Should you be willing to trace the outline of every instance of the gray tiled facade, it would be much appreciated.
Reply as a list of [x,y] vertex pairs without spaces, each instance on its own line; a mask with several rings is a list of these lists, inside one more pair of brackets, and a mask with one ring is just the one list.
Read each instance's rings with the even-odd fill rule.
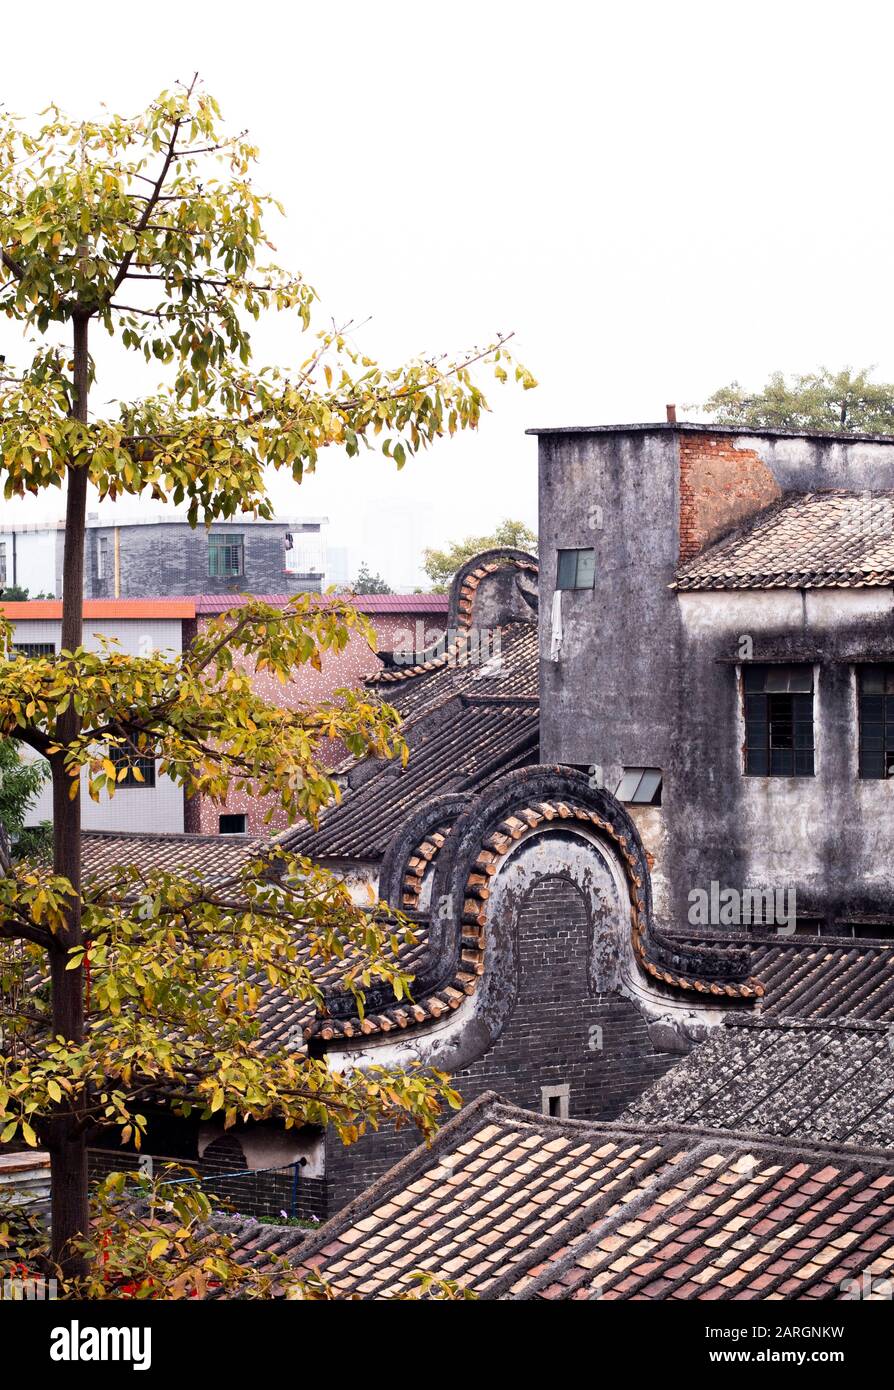
[[[127,598],[226,593],[280,594],[306,591],[321,592],[324,582],[321,559],[318,573],[287,571],[287,534],[293,535],[296,548],[305,543],[322,551],[320,523],[269,522],[243,522],[215,524],[209,533],[203,526],[194,529],[184,522],[123,525],[117,528],[119,540],[119,592],[115,594],[115,526],[92,526],[88,529],[85,559],[85,596],[89,598]],[[242,575],[217,576],[209,573],[209,536],[242,536],[244,562]],[[105,540],[105,565],[100,576],[99,553]]]

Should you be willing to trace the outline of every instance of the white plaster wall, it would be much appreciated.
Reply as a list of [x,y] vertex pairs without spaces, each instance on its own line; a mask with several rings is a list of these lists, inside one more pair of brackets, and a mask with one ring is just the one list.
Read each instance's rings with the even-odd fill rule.
[[[89,651],[99,651],[102,647],[101,636],[117,641],[119,651],[131,655],[149,656],[155,652],[172,655],[182,651],[182,621],[178,619],[107,619],[99,620],[86,618],[84,622],[83,645]],[[58,651],[61,637],[61,621],[54,619],[30,619],[14,622],[15,640],[23,642],[53,642]]]
[[[32,532],[22,531],[15,535],[16,572],[15,577],[16,584],[29,590],[32,597],[40,593],[55,595],[56,591],[56,563],[57,531]],[[0,524],[0,543],[5,543],[7,585],[13,584],[13,532],[4,530]]]
[[[166,775],[156,774],[156,787],[120,787],[112,798],[104,794],[97,803],[86,792],[86,773],[82,773],[82,822],[84,830],[104,830],[183,833],[184,827],[184,800],[182,788]],[[88,650],[101,650],[100,634],[118,640],[120,651],[133,655],[151,655],[153,651],[172,654],[182,649],[182,624],[180,620],[119,619],[100,622],[85,620],[84,645]],[[15,638],[22,642],[54,642],[58,651],[62,624],[56,620],[28,620],[15,623]],[[48,783],[28,811],[27,825],[35,825],[52,818],[52,792]]]

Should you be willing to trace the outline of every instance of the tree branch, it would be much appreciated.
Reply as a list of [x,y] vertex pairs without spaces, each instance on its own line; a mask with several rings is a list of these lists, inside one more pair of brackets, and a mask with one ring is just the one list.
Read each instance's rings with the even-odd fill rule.
[[17,263],[4,249],[0,254],[2,257],[2,263],[7,270],[18,280],[22,280],[24,276],[24,268]]
[[[238,277],[227,279],[210,278],[202,275],[184,277],[183,284],[188,283],[193,286],[199,285],[216,289],[229,289],[234,287],[259,292],[272,293],[283,287],[273,284],[261,284],[244,281]],[[138,282],[160,281],[166,283],[170,278],[164,275],[153,273],[138,273],[139,265],[137,270],[127,272],[125,278]]]
[[[158,178],[147,200],[143,211],[137,223],[136,230],[137,240],[145,228],[161,196],[164,183],[171,165],[175,157],[176,143],[183,117],[177,117],[174,123],[165,158]],[[137,248],[136,244],[131,251],[125,253],[114,280],[111,295],[116,292],[127,275],[133,257]]]
[[162,320],[170,321],[174,319],[174,314],[143,308],[137,306],[125,305],[110,301],[108,301],[108,308],[120,312],[138,314]]
[[17,727],[9,731],[6,736],[16,741],[24,743],[38,752],[45,756],[51,744],[50,738],[34,727],[21,728]]
[[18,940],[24,939],[30,941],[46,950],[53,946],[55,940],[51,932],[23,921],[13,921],[8,919],[0,924],[0,938]]

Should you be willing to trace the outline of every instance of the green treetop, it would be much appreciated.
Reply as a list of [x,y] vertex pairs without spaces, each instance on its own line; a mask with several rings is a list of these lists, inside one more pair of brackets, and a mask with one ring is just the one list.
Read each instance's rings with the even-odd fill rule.
[[787,429],[810,432],[841,432],[894,434],[894,384],[869,381],[873,368],[862,368],[855,372],[846,367],[836,373],[824,368],[817,372],[788,378],[781,372],[774,372],[761,392],[746,392],[737,381],[715,392],[702,408],[718,423],[760,429]]
[[423,553],[423,567],[432,582],[434,592],[444,592],[449,589],[451,580],[458,569],[472,557],[486,550],[503,547],[537,552],[537,534],[523,522],[506,519],[490,535],[470,536],[441,550],[426,548]]

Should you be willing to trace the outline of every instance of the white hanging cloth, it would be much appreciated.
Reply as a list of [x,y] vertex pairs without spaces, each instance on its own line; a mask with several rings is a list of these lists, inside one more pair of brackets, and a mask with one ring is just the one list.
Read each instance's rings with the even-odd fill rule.
[[551,616],[551,647],[550,651],[551,659],[557,663],[560,659],[563,636],[562,625],[562,590],[558,589],[553,593]]

